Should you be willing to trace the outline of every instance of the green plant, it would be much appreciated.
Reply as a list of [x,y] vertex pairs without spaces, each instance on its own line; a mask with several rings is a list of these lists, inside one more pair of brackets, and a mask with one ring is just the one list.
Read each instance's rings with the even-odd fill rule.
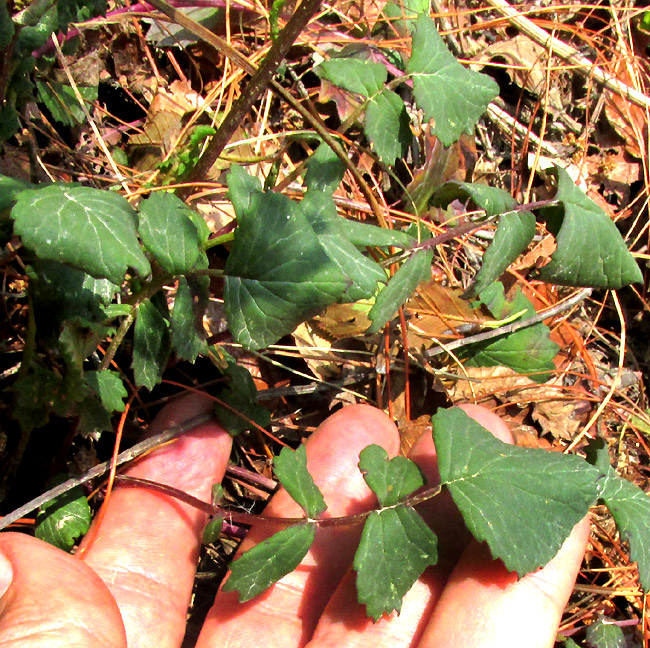
[[[261,182],[236,165],[228,174],[228,191],[238,219],[224,268],[211,269],[209,253],[214,244],[202,219],[171,192],[160,188],[134,206],[118,193],[74,184],[28,185],[5,177],[0,180],[1,207],[10,213],[13,230],[28,251],[30,316],[23,360],[14,388],[16,414],[26,438],[51,415],[79,417],[79,433],[110,430],[112,413],[122,410],[127,393],[120,375],[108,369],[119,348],[131,343],[134,387],[152,389],[161,381],[171,353],[190,362],[211,352],[198,325],[206,308],[211,277],[223,277],[226,315],[233,339],[250,350],[265,348],[332,304],[372,299],[370,335],[383,329],[422,280],[429,276],[435,247],[459,234],[458,228],[433,237],[418,212],[411,227],[397,231],[340,218],[332,195],[346,171],[339,154],[324,141],[309,160],[301,201],[262,188]],[[282,451],[275,464],[279,479],[305,511],[305,520],[287,527],[236,561],[226,588],[238,590],[243,601],[256,595],[296,566],[307,551],[319,525],[365,523],[355,562],[359,598],[374,619],[399,608],[401,599],[421,572],[436,561],[436,540],[413,506],[448,488],[472,533],[512,570],[524,574],[550,561],[575,523],[601,498],[610,508],[623,534],[628,536],[644,589],[650,587],[649,504],[646,494],[613,473],[603,449],[593,448],[592,465],[579,458],[502,445],[455,408],[435,415],[435,440],[440,458],[441,486],[422,493],[423,480],[416,466],[404,458],[389,459],[372,445],[362,453],[360,468],[379,502],[379,508],[355,519],[321,520],[324,503],[306,468],[304,452]],[[611,219],[558,168],[551,172],[557,188],[553,199],[523,206],[500,188],[454,181],[434,187],[424,203],[446,208],[456,200],[478,209],[481,216],[460,226],[464,233],[498,218],[497,231],[466,297],[476,297],[498,318],[535,314],[532,304],[520,293],[508,302],[498,278],[532,241],[538,218],[556,238],[557,248],[538,277],[555,284],[614,289],[642,280],[640,270]],[[387,84],[387,65],[345,56],[322,63],[318,74],[361,98],[358,114],[365,112],[364,130],[382,163],[392,166],[405,149],[408,123],[406,104],[394,90],[412,88],[416,108],[435,121],[434,134],[447,146],[472,129],[498,90],[492,79],[463,68],[444,45],[428,15],[413,21],[412,53],[402,75]],[[543,323],[464,350],[468,362],[481,366],[504,364],[544,382],[548,377],[557,348]],[[216,412],[234,434],[240,428],[227,405],[264,425],[266,413],[257,406],[250,376],[230,358],[221,359],[225,384],[218,396],[227,406]],[[195,168],[200,144],[210,133],[202,130],[174,171],[180,174]],[[101,362],[91,359],[98,342],[112,339]],[[37,352],[39,345],[49,348],[47,358]]]

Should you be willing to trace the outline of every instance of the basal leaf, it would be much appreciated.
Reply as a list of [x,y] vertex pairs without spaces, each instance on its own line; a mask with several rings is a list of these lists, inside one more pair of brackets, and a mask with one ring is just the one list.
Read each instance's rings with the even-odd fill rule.
[[598,495],[597,481],[602,473],[576,456],[508,445],[498,440],[460,409],[455,407],[447,410],[439,410],[433,418],[434,436],[442,484],[448,488],[470,531],[480,541],[486,541],[494,557],[502,560],[507,568],[522,576],[549,562],[553,558],[576,523],[582,519]]
[[11,213],[16,234],[21,236],[25,245],[35,251],[40,258],[71,265],[97,278],[105,278],[116,284],[121,284],[129,267],[134,268],[141,276],[150,273],[150,266],[139,244],[136,233],[137,216],[127,201],[119,194],[109,191],[74,185],[55,184],[20,193]]
[[299,323],[312,317],[341,297],[349,285],[349,281],[325,251],[303,212],[285,196],[277,193],[254,192],[250,195],[243,211],[237,213],[239,223],[225,269],[225,290],[224,297],[229,327],[236,341],[248,348],[260,348],[276,342],[280,337],[293,331]]
[[285,528],[247,551],[232,563],[231,573],[223,587],[223,591],[237,591],[239,595],[239,601],[243,603],[263,592],[284,576],[292,571],[299,565],[311,546],[315,537],[315,525],[311,523],[306,523]]
[[360,455],[359,468],[363,475],[366,482],[377,497],[381,506],[388,507],[393,506],[422,486],[424,482],[419,469],[415,463],[405,457],[397,456],[389,460],[387,452],[380,445],[370,445],[363,449]]
[[84,373],[84,379],[88,385],[99,397],[106,410],[110,412],[117,411],[124,411],[125,406],[123,401],[128,394],[118,373],[109,370],[97,371],[90,370]]
[[35,536],[65,551],[69,552],[73,547],[76,539],[83,535],[88,531],[91,521],[91,511],[85,496],[81,488],[77,487],[46,503],[40,508],[36,521]]
[[315,70],[317,74],[338,86],[347,90],[361,95],[365,97],[370,97],[383,89],[387,78],[387,71],[385,65],[351,58],[341,58],[339,59],[331,59],[320,64]]
[[601,614],[599,618],[593,623],[587,626],[586,635],[587,644],[592,648],[626,648],[628,644],[627,640],[621,628]]
[[207,353],[207,346],[202,327],[202,316],[205,311],[202,295],[205,286],[194,278],[188,278],[181,276],[179,280],[171,316],[170,327],[172,347],[179,358],[193,363],[199,354]]
[[380,291],[373,306],[368,315],[373,324],[368,328],[368,333],[374,333],[380,330],[396,314],[398,309],[411,295],[419,283],[430,276],[431,263],[434,253],[430,250],[420,250],[410,256],[389,281],[386,287]]
[[283,448],[281,452],[274,460],[274,469],[277,477],[289,494],[303,509],[309,518],[314,519],[320,516],[327,508],[321,492],[315,483],[307,468],[307,458],[305,445],[301,445],[294,451],[287,447]]
[[386,282],[387,278],[386,272],[372,259],[363,255],[356,247],[345,238],[344,225],[345,220],[337,215],[336,210],[332,197],[328,193],[308,191],[300,204],[300,209],[311,225],[322,247],[332,262],[337,266],[348,285],[339,299],[343,302],[354,302],[372,297],[375,293],[379,282]]
[[402,157],[412,137],[409,118],[403,100],[395,93],[385,88],[384,90],[370,99],[366,108],[365,123],[365,132],[382,162],[391,166],[395,164],[396,158]]
[[151,300],[146,300],[138,305],[134,329],[133,354],[133,369],[136,386],[145,387],[150,390],[162,380],[162,375],[165,368],[169,354],[169,339],[168,322]]
[[305,176],[304,183],[310,192],[322,192],[333,193],[341,182],[345,172],[345,168],[342,162],[330,147],[322,142],[311,157],[307,160],[307,171]]
[[[550,374],[555,368],[553,361],[559,350],[558,344],[550,340],[548,327],[541,323],[489,340],[469,345],[461,350],[460,356],[468,358],[467,365],[478,367],[503,366],[509,367],[521,374],[527,374],[533,381],[542,383],[550,378]],[[496,318],[503,319],[523,311],[523,318],[532,317],[535,313],[531,302],[518,289],[512,301],[506,301],[503,286],[500,282],[495,282],[481,293],[480,299]]]
[[162,192],[154,192],[150,197],[142,201],[139,208],[140,218],[139,231],[143,244],[154,256],[166,272],[175,275],[191,272],[194,268],[200,252],[199,245],[199,233],[190,215],[191,210],[175,195]]
[[415,510],[405,505],[371,513],[365,523],[359,546],[355,555],[353,566],[357,573],[356,584],[359,602],[366,605],[367,614],[376,621],[384,615],[395,611],[400,612],[403,597],[427,567],[437,563],[437,538]]
[[459,139],[462,133],[471,133],[487,106],[498,94],[498,86],[492,78],[465,68],[461,65],[446,47],[429,16],[423,13],[417,20],[412,43],[412,54],[407,66],[407,72],[412,76],[414,94],[417,106],[423,110],[427,119],[434,118],[434,132],[444,145],[448,146]]
[[559,185],[555,198],[560,201],[563,208],[551,208],[542,212],[547,218],[547,228],[556,236],[557,248],[551,256],[551,261],[540,270],[540,276],[543,280],[560,285],[581,286],[608,289],[618,289],[629,284],[643,282],[643,277],[638,265],[630,253],[616,226],[609,216],[577,187],[564,169],[556,167],[555,173]]

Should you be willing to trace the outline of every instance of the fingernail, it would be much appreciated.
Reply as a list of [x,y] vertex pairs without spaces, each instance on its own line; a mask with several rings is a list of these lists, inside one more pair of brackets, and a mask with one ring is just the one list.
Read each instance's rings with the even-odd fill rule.
[[6,556],[0,551],[0,599],[6,593],[10,586],[13,578],[13,570],[12,565]]

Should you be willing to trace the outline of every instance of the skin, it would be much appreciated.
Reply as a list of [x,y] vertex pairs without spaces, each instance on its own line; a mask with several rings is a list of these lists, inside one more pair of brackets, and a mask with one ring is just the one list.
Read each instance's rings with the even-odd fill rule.
[[[196,648],[350,647],[521,648],[551,648],[589,537],[587,519],[578,524],[555,559],[544,568],[519,580],[490,558],[488,550],[470,538],[450,500],[440,495],[421,510],[439,536],[440,564],[427,570],[405,598],[401,613],[373,624],[355,599],[354,576],[350,568],[360,528],[319,529],[314,546],[296,571],[286,576],[266,593],[245,604],[238,604],[235,594],[219,592],[199,638]],[[167,496],[138,488],[117,486],[95,541],[72,556],[26,535],[9,532],[0,535],[0,647],[59,648],[93,647],[168,648],[181,646],[205,515]],[[309,470],[326,498],[329,515],[347,515],[373,507],[373,499],[356,466],[360,450],[372,442],[383,446],[391,457],[399,452],[397,428],[382,412],[366,405],[349,406],[330,416],[306,442]],[[166,483],[209,502],[212,484],[222,479],[230,450],[231,438],[215,423],[207,423],[131,467],[130,474]],[[193,394],[167,407],[156,420],[151,434],[210,409],[210,402]],[[418,463],[431,484],[437,479],[435,452],[430,434],[424,436],[415,444],[410,457]],[[494,413],[470,404],[463,409],[503,441],[512,442],[507,426]],[[282,490],[273,497],[265,512],[270,515],[297,516],[302,512]],[[247,548],[275,531],[267,525],[252,528],[244,544]]]

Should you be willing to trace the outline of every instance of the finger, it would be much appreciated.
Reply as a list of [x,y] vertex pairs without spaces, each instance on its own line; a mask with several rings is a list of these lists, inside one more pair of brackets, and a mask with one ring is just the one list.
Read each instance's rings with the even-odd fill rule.
[[0,601],[0,645],[15,648],[85,648],[92,645],[101,648],[126,648],[126,637],[119,610],[113,598],[103,582],[89,567],[74,557],[33,537],[16,533],[2,533],[0,537],[0,552],[11,568],[13,578],[9,588]]
[[[388,646],[396,648],[416,645],[441,594],[455,564],[471,537],[464,524],[461,516],[448,493],[444,491],[419,507],[418,511],[432,528],[438,539],[438,564],[426,570],[404,597],[400,614],[382,618],[376,623],[367,617],[365,608],[356,602],[355,576],[352,572],[348,574],[328,604],[315,632],[310,646]],[[431,432],[425,432],[414,444],[409,456],[420,468],[425,477],[427,486],[433,487],[440,483],[436,454]],[[466,412],[500,439],[508,442],[512,438],[506,424],[497,415],[482,407],[469,405],[462,407]]]
[[[162,648],[180,646],[185,630],[187,609],[190,599],[202,533],[206,520],[205,514],[169,496],[138,487],[118,486],[111,496],[103,522],[93,543],[82,559],[99,574],[116,598],[122,614],[130,648],[151,647]],[[127,474],[171,485],[200,499],[210,502],[212,484],[222,480],[231,447],[231,439],[214,421],[201,425],[136,463]],[[211,404],[205,396],[191,395],[167,406],[152,424],[152,435],[210,410]]]
[[492,560],[486,545],[472,542],[454,571],[431,618],[420,644],[421,648],[522,648],[551,648],[554,644],[562,613],[572,590],[584,553],[589,535],[589,523],[586,517],[574,529],[555,558],[542,569],[518,580],[515,574],[508,573],[501,562]]
[[[342,528],[325,527],[318,530],[315,542],[300,566],[277,583],[265,593],[245,604],[239,604],[235,593],[219,592],[199,639],[197,648],[219,647],[234,648],[239,646],[290,647],[303,646],[311,635],[324,606],[351,563],[360,533],[358,526]],[[383,413],[373,407],[356,405],[347,407],[328,418],[306,442],[309,471],[325,497],[329,516],[341,516],[361,512],[373,506],[374,500],[358,468],[359,452],[372,442],[383,446],[392,457],[399,449],[398,433],[394,425]],[[279,490],[265,510],[265,514],[288,517],[304,515],[284,490]],[[250,530],[246,547],[260,541],[278,529],[259,526]]]

